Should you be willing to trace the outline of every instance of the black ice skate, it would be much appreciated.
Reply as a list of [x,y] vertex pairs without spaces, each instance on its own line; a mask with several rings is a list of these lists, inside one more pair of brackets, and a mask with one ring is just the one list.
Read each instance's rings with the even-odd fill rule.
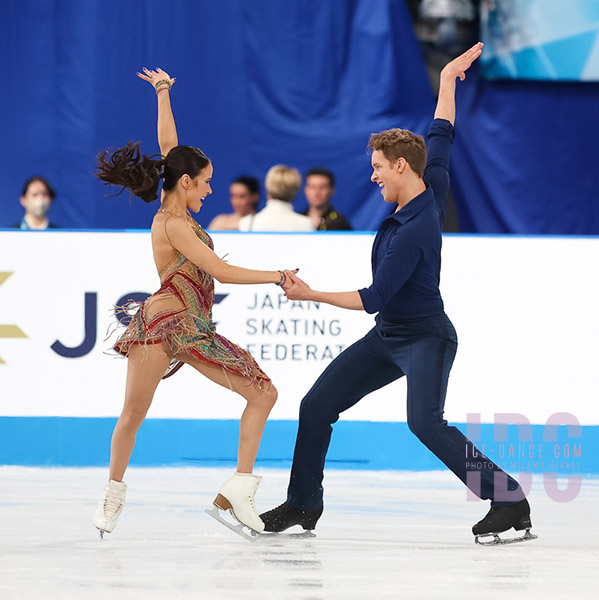
[[295,508],[286,502],[275,508],[260,515],[265,525],[264,532],[282,532],[296,525],[300,525],[307,533],[314,529],[318,520],[322,514],[323,508],[313,511],[305,511]]
[[[538,537],[530,533],[532,525],[530,517],[530,508],[528,500],[525,499],[515,504],[492,508],[484,518],[473,526],[472,531],[475,536],[475,543],[483,545],[493,545],[515,543],[535,539]],[[524,535],[520,537],[504,539],[500,538],[498,534],[513,528],[518,531],[525,530]],[[493,541],[480,541],[481,538],[489,537],[493,537]]]

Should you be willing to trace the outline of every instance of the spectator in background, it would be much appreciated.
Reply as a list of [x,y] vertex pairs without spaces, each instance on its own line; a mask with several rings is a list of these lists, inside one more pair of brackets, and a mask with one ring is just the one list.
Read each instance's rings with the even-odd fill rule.
[[239,222],[242,217],[248,216],[252,216],[256,214],[260,193],[259,183],[256,178],[247,176],[238,176],[230,185],[229,192],[230,202],[234,211],[233,213],[221,214],[217,215],[209,224],[208,229],[213,230],[237,230],[239,226]]
[[57,226],[49,221],[47,216],[55,196],[55,191],[47,180],[40,176],[31,176],[24,184],[20,200],[21,205],[25,208],[25,214],[22,220],[11,227],[25,230],[44,230],[50,228],[56,228]]
[[306,175],[304,191],[309,207],[303,214],[309,217],[317,230],[351,230],[352,228],[347,219],[333,208],[331,204],[331,199],[335,192],[335,179],[333,174],[330,170],[320,167],[316,167],[309,170]]
[[310,218],[295,212],[292,203],[302,185],[301,176],[298,170],[279,164],[270,168],[265,179],[265,186],[267,194],[267,202],[265,208],[258,212],[255,216],[249,215],[239,219],[239,231],[313,231],[315,228]]

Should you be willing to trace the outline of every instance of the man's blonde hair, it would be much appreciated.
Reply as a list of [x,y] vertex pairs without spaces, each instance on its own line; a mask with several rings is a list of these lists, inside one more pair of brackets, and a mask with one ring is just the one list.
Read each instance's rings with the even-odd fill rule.
[[266,175],[265,182],[265,186],[270,198],[290,202],[295,198],[301,186],[302,182],[301,176],[298,170],[285,165],[279,164],[270,168]]
[[372,150],[381,150],[389,162],[394,163],[399,157],[404,158],[416,175],[422,178],[425,170],[427,153],[424,138],[408,130],[395,128],[371,134],[369,139],[368,148]]

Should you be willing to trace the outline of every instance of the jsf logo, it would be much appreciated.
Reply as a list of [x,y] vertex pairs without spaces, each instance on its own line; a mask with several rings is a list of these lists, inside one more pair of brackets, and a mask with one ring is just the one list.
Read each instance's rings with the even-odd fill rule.
[[[84,299],[84,333],[83,340],[78,346],[68,346],[57,340],[51,345],[51,349],[58,354],[66,358],[78,358],[89,354],[95,346],[97,339],[97,292],[85,292]],[[120,307],[145,301],[151,295],[146,292],[130,292],[125,294],[116,301],[115,306],[120,308],[115,309],[115,316],[122,325],[128,325],[132,318],[128,311]],[[215,294],[215,304],[221,302],[229,294]],[[0,325],[0,335],[2,330]]]

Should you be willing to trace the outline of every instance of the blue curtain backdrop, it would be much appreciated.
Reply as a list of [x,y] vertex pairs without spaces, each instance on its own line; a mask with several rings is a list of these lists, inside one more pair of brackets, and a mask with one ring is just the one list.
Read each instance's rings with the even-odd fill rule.
[[[205,226],[218,212],[229,211],[228,184],[238,174],[250,174],[262,179],[270,166],[283,162],[305,171],[316,164],[332,168],[338,178],[336,203],[348,213],[358,228],[374,229],[388,209],[371,181],[366,145],[370,132],[397,125],[424,132],[433,109],[433,99],[404,0],[218,0],[85,0],[1,1],[3,30],[1,45],[7,85],[0,101],[5,118],[0,162],[4,183],[1,225],[10,225],[20,218],[19,194],[22,181],[33,172],[45,174],[59,191],[51,217],[61,226],[93,228],[147,228],[157,207],[134,198],[105,198],[106,189],[92,177],[95,154],[104,148],[140,139],[147,154],[158,152],[155,127],[156,99],[151,86],[134,75],[142,66],[161,66],[178,78],[171,95],[181,143],[198,145],[214,162],[214,191],[197,218]],[[306,201],[299,197],[298,208]]]
[[599,234],[599,83],[590,83],[489,81],[480,77],[477,67],[469,75],[464,85],[458,87],[456,127],[457,131],[452,154],[452,182],[461,230],[468,232],[532,234]]
[[[0,170],[3,180],[0,226],[11,226],[23,214],[18,201],[22,182],[34,172],[48,177],[59,192],[51,219],[65,228],[148,228],[157,206],[126,197],[106,198],[106,189],[92,176],[95,156],[102,149],[138,139],[149,155],[158,151],[155,132],[156,102],[151,86],[134,75],[143,66],[162,66],[178,78],[172,96],[180,142],[202,147],[215,164],[214,192],[197,218],[205,227],[216,213],[230,211],[227,192],[230,179],[242,173],[262,178],[270,166],[281,161],[305,171],[316,164],[331,168],[339,178],[335,203],[359,229],[376,229],[388,209],[372,182],[365,148],[370,132],[398,125],[424,134],[435,106],[405,0],[84,0],[0,0],[1,50],[4,83],[0,103],[3,119]],[[510,83],[484,82],[474,75],[459,87],[457,135],[454,149],[452,178],[462,230],[478,232],[563,233],[599,234],[599,202],[595,162],[598,155],[599,84]],[[300,194],[295,206],[302,209],[306,202]]]

